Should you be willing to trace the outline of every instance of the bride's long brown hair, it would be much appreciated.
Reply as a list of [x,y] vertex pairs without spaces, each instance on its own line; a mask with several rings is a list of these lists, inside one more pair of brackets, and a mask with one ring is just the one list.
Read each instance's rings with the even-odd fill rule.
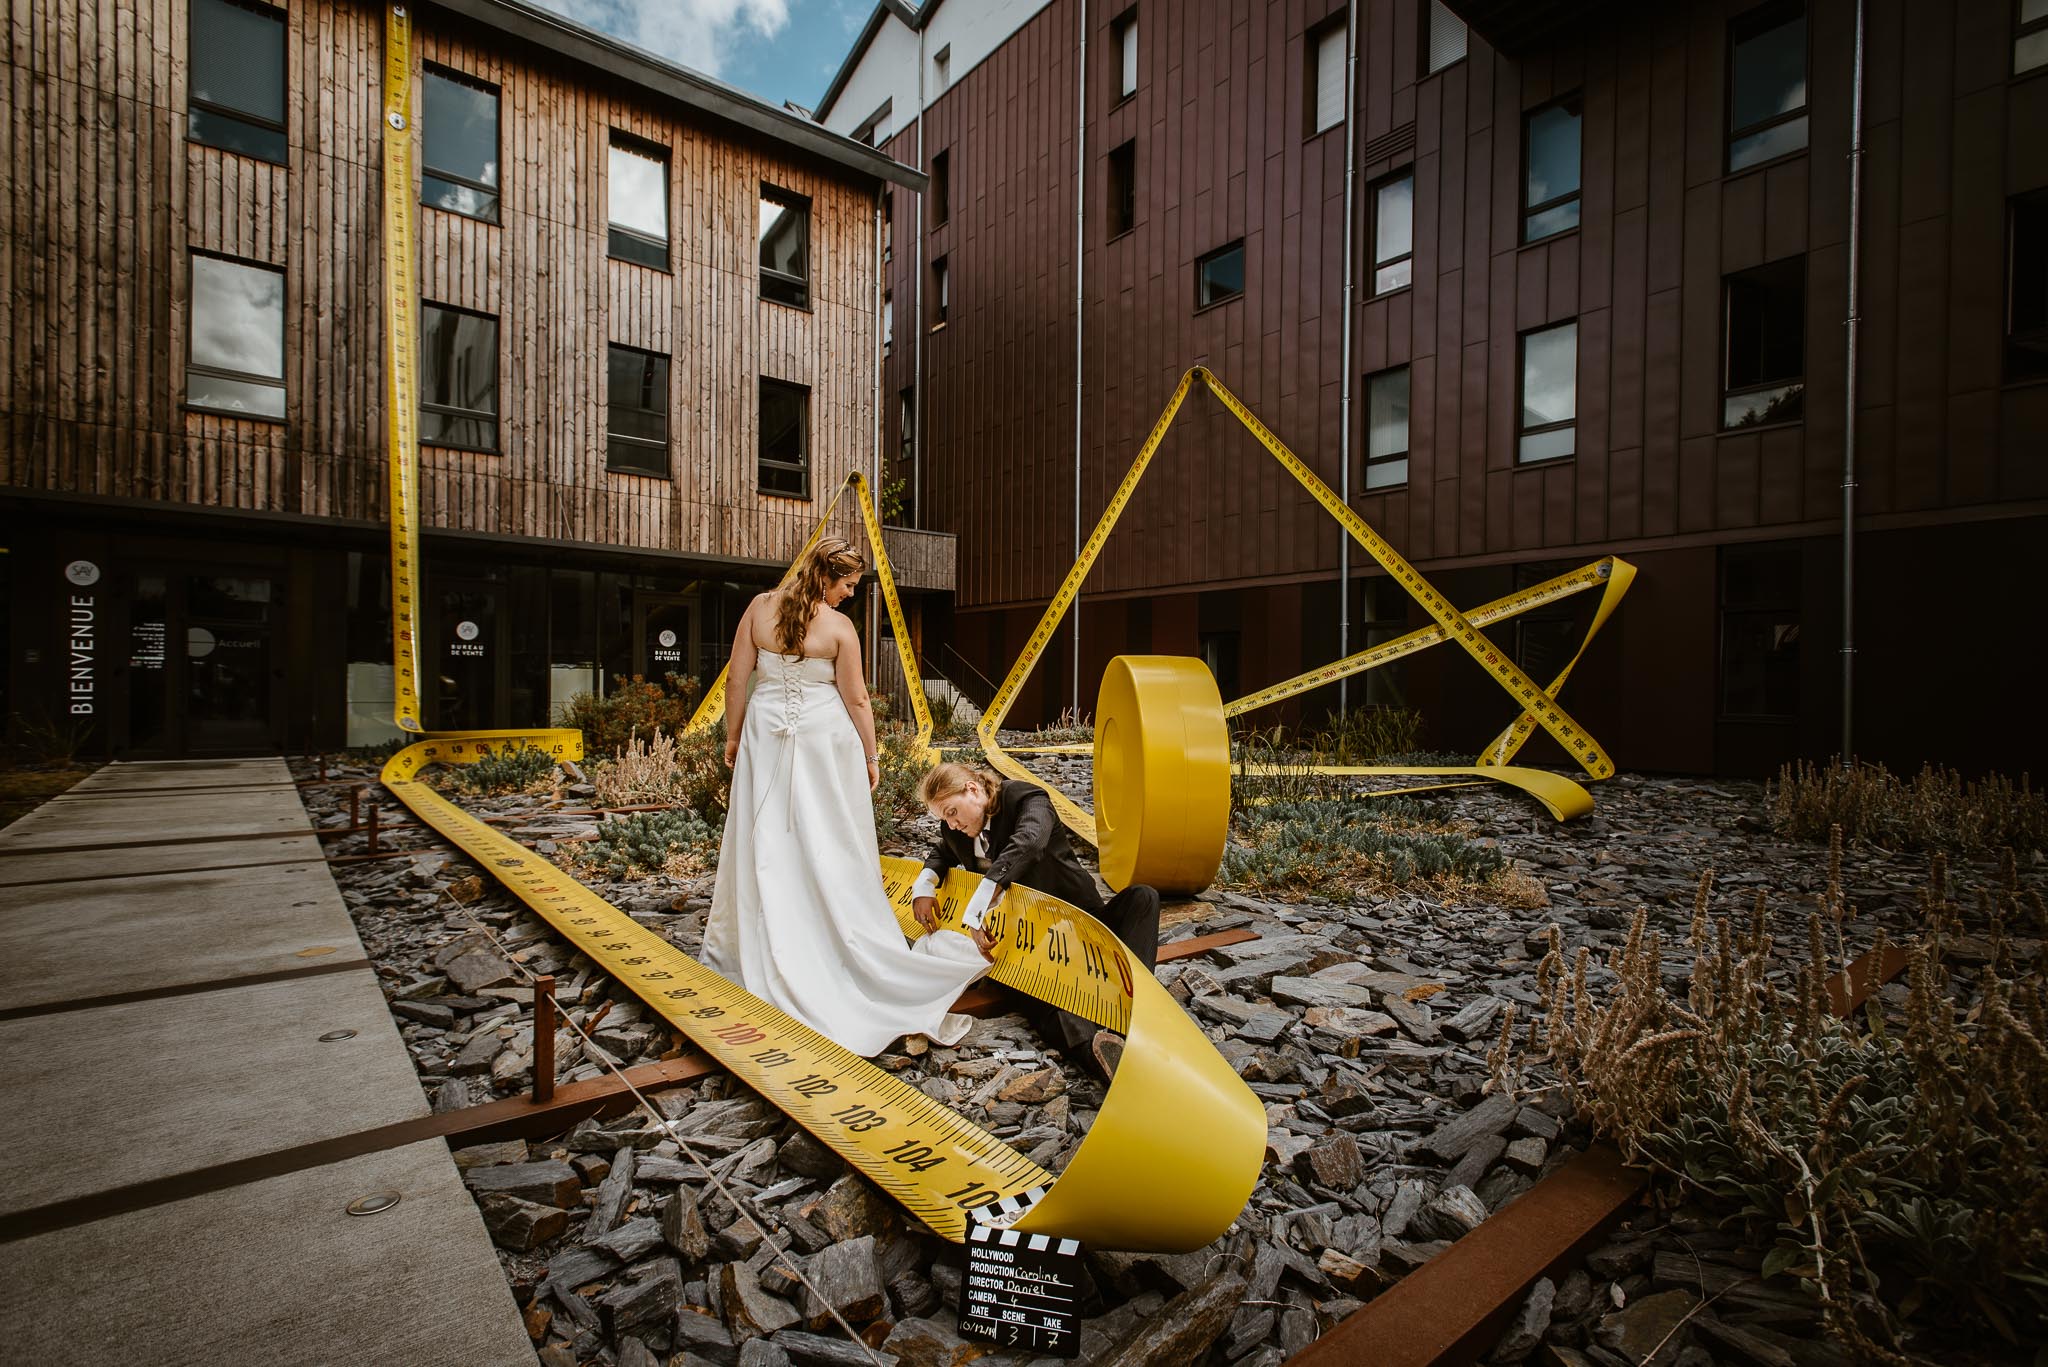
[[788,654],[801,654],[812,617],[826,590],[836,581],[866,569],[864,558],[848,541],[836,536],[825,536],[815,544],[801,562],[797,574],[782,592],[775,611],[775,635]]

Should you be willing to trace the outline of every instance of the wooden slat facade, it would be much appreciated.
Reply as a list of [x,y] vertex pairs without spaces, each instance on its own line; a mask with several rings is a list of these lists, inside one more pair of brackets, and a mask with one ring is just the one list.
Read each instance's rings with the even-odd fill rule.
[[[421,455],[428,527],[711,557],[786,562],[848,470],[867,467],[874,444],[874,182],[756,135],[747,135],[429,5],[417,9],[415,76],[428,61],[499,87],[502,225],[420,209],[420,298],[498,317],[500,453],[427,448]],[[345,0],[292,0],[286,8],[289,165],[278,166],[186,141],[187,20],[184,0],[16,0],[8,12],[4,118],[10,147],[1,266],[10,315],[0,337],[7,433],[0,474],[16,490],[105,496],[368,523],[385,515],[381,193],[382,7]],[[287,419],[272,424],[183,408],[190,253],[197,248],[285,270]],[[670,354],[671,478],[605,472],[605,344],[614,341]],[[605,171],[610,129],[670,149],[671,274],[607,258]],[[763,376],[809,385],[812,500],[757,493],[757,382]],[[759,298],[757,197],[764,182],[810,197],[811,308],[798,311]]]

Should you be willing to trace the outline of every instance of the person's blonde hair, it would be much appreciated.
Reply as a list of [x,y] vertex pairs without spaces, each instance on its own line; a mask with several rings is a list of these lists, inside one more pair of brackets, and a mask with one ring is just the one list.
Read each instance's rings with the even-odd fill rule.
[[937,765],[921,779],[918,789],[919,801],[927,807],[961,793],[971,783],[980,785],[989,797],[992,811],[1003,781],[992,772],[982,767],[948,760]]
[[827,588],[836,581],[866,568],[864,558],[848,541],[836,536],[825,536],[812,546],[801,562],[795,575],[782,593],[775,611],[775,635],[787,654],[801,654],[812,617]]

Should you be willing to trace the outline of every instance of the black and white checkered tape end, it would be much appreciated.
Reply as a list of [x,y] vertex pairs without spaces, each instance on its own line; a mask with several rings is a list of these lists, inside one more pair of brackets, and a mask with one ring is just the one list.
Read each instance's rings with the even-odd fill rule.
[[972,1242],[1011,1247],[1023,1247],[1035,1252],[1055,1252],[1071,1257],[1079,1252],[1079,1241],[1037,1234],[1022,1234],[1010,1227],[1023,1217],[1046,1193],[1046,1188],[1038,1187],[970,1211],[969,1237]]

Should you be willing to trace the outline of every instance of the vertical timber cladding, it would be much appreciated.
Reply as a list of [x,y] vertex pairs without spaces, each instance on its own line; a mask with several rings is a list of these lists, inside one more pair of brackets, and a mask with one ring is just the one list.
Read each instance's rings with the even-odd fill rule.
[[[730,1069],[829,1144],[942,1235],[963,1238],[966,1210],[1009,1198],[1037,1199],[1016,1225],[1023,1232],[1054,1232],[1118,1249],[1184,1251],[1211,1242],[1240,1213],[1260,1170],[1266,1132],[1261,1104],[1144,967],[1094,917],[1023,888],[1014,888],[988,924],[999,945],[993,976],[1128,1034],[1127,1052],[1090,1135],[1057,1182],[1016,1150],[886,1073],[712,973],[529,850],[467,815],[416,779],[420,769],[438,763],[466,763],[509,746],[535,745],[565,760],[580,754],[580,737],[570,730],[457,732],[423,739],[394,754],[381,778],[395,796],[499,879],[557,930]],[[386,108],[388,253],[386,313],[393,403],[403,402],[417,324],[409,308],[412,240],[406,230],[413,147],[406,112],[412,32],[406,4],[389,4]],[[401,667],[414,673],[397,690],[398,721],[412,729],[405,699],[418,697],[417,593],[402,581],[417,567],[419,526],[410,514],[417,449],[401,416],[392,425],[390,449],[395,622]],[[913,861],[890,859],[879,872],[907,934]],[[955,924],[976,879],[955,876],[945,890],[942,918]]]

